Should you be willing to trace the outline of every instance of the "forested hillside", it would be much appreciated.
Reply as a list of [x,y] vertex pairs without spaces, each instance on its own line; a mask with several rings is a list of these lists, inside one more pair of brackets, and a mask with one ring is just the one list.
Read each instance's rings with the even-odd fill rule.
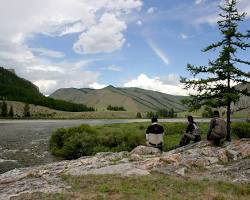
[[15,74],[14,73],[7,70],[2,67],[0,67],[0,97],[1,99],[5,99],[13,101],[19,101],[31,104],[39,105],[47,107],[58,110],[75,112],[82,111],[94,111],[94,108],[85,106],[86,105],[73,103],[62,100],[57,100],[52,98],[46,97],[42,94],[40,93],[38,88],[33,84],[31,82],[19,77]]

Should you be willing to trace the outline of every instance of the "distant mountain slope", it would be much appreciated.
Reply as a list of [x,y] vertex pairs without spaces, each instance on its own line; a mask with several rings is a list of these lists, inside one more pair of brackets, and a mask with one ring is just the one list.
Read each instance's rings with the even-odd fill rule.
[[122,106],[128,111],[155,111],[161,109],[169,109],[173,108],[176,111],[182,111],[186,110],[186,106],[182,105],[181,100],[185,97],[171,95],[154,91],[146,90],[138,88],[116,88],[112,86],[107,87],[102,89],[96,90],[86,88],[80,89],[71,88],[63,89],[59,89],[49,96],[56,99],[66,100],[77,103],[82,103],[99,109],[97,110],[106,110],[108,105],[117,106]]
[[61,100],[57,100],[50,98],[46,97],[42,94],[39,91],[38,87],[29,81],[19,77],[14,73],[9,71],[2,67],[0,67],[0,99],[5,99],[13,101],[19,101],[36,105],[39,105],[47,107],[58,110],[67,111],[91,111],[94,109],[92,108],[86,107],[85,105],[68,102]]

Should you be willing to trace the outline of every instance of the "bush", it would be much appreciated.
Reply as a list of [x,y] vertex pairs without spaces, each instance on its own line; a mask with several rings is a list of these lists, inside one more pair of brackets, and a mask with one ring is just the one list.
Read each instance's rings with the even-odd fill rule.
[[239,123],[233,123],[232,126],[232,134],[234,134],[238,136],[240,138],[250,138],[250,123],[248,122],[243,122]]
[[[87,125],[83,125],[78,127],[65,129],[65,128],[58,129],[52,133],[50,140],[50,150],[53,155],[59,156],[68,159],[74,159],[83,156],[93,155],[99,152],[109,152],[130,151],[139,145],[145,145],[145,133],[147,128],[151,123],[148,122],[144,123],[118,124],[107,125],[103,125],[91,127]],[[160,123],[164,128],[165,132],[164,141],[164,151],[168,151],[174,148],[179,142],[182,136],[182,134],[186,129],[188,123],[183,123]],[[208,123],[198,123],[201,130],[202,138],[205,140],[208,128]]]
[[121,125],[117,125],[114,127],[108,125],[99,127],[91,127],[87,125],[82,125],[79,127],[65,129],[65,128],[58,129],[52,133],[50,140],[50,150],[54,155],[68,159],[74,159],[78,158],[82,156],[94,155],[98,152],[106,152],[110,151],[113,152],[126,151],[130,151],[137,146],[145,143],[145,137],[142,130],[140,130],[138,124],[134,131],[127,127],[127,128]]

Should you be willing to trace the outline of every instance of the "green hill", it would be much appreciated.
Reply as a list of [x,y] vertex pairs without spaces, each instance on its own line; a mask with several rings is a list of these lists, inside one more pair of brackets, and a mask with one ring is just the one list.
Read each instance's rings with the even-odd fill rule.
[[181,102],[181,100],[186,97],[180,96],[176,96],[154,91],[137,88],[118,88],[111,86],[96,90],[87,88],[79,89],[71,88],[59,89],[49,96],[55,99],[65,100],[76,103],[80,103],[85,104],[89,106],[92,106],[102,111],[106,110],[108,105],[117,106],[122,106],[128,111],[139,111],[143,112],[148,111],[156,111],[162,109],[169,109],[173,108],[177,112],[183,111],[187,109]]
[[44,106],[47,107],[58,110],[67,111],[77,112],[80,111],[93,111],[94,109],[81,104],[71,103],[73,102],[67,102],[63,100],[56,100],[52,98],[46,97],[42,94],[39,91],[38,87],[33,84],[29,81],[19,77],[14,73],[1,67],[0,68],[0,99],[5,99],[13,101],[19,101],[31,104]]

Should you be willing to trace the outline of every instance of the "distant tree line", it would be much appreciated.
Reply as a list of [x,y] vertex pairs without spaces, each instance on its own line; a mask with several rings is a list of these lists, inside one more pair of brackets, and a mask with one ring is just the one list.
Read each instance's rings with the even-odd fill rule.
[[2,100],[19,101],[31,104],[43,106],[57,110],[74,112],[91,111],[95,111],[95,108],[86,106],[87,105],[73,103],[64,101],[62,100],[58,100],[48,97],[46,97],[42,94],[41,94],[36,86],[30,82],[17,76],[11,72],[1,67],[0,68],[0,100]]
[[11,106],[8,112],[8,107],[6,101],[2,101],[4,102],[0,102],[0,117],[4,117],[2,118],[8,117],[13,118],[14,116],[13,106]]
[[[8,106],[6,101],[4,99],[1,103],[0,101],[0,117],[5,118],[13,118],[15,117],[14,110],[12,104],[9,108],[9,109],[8,111]],[[26,103],[23,109],[23,117],[31,117],[30,107],[28,103]]]
[[114,106],[108,105],[107,108],[107,110],[114,111],[126,111],[126,109],[122,106]]
[[147,118],[151,118],[156,116],[162,118],[173,118],[177,117],[177,113],[175,112],[173,108],[169,109],[171,110],[165,109],[161,109],[156,112],[151,111],[146,113]]

